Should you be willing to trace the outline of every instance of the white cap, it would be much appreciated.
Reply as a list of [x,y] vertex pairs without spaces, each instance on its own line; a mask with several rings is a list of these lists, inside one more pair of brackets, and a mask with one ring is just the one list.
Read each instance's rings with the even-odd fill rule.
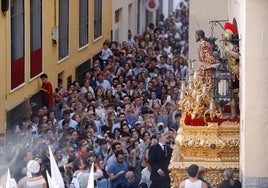
[[162,125],[163,127],[164,125],[164,123],[163,122],[159,122],[157,125],[158,127]]
[[138,124],[142,125],[144,123],[141,121],[137,121],[136,120],[135,125]]
[[40,169],[40,164],[35,160],[30,160],[27,164],[27,177],[32,177],[32,173],[38,173]]

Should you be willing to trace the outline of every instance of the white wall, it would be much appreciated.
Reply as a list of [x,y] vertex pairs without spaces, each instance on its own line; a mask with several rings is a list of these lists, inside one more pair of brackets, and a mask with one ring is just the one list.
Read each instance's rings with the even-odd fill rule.
[[[113,11],[112,16],[113,14],[113,20],[112,18],[113,26],[113,32],[114,32],[113,36],[114,40],[118,40],[121,42],[125,40],[127,40],[128,34],[128,29],[131,29],[133,33],[137,30],[137,15],[136,17],[137,9],[137,2],[134,0],[113,0],[113,8],[112,6]],[[118,23],[115,23],[115,18],[114,20],[115,15],[115,11],[117,10],[120,9],[120,18]]]
[[[268,97],[268,73],[267,75],[268,67],[268,55],[267,51],[268,47],[268,28],[267,24],[268,12],[268,0],[262,0],[254,1],[252,0],[245,0],[240,3],[240,8],[241,16],[238,21],[241,28],[241,73],[241,98],[242,102],[241,125],[241,172],[244,177],[268,177],[268,160],[266,160],[268,153],[267,137],[268,133],[268,128],[267,124],[268,120],[268,105],[267,101]],[[248,186],[245,181],[244,181],[244,187]],[[264,187],[268,187],[267,181]]]
[[179,2],[180,4],[181,0],[173,0],[173,6],[174,10],[179,7]]
[[[195,31],[201,29],[206,33],[206,37],[209,37],[211,34],[211,26],[208,21],[215,20],[224,20],[228,18],[227,13],[227,2],[229,1],[221,0],[190,0],[190,14],[189,35],[189,59],[194,59],[198,60],[198,55],[197,51],[198,47],[195,40]],[[222,33],[223,33],[223,29],[219,26],[215,26],[214,29],[214,36],[220,38]]]
[[166,19],[168,17],[169,13],[168,9],[168,5],[169,1],[167,0],[163,0],[163,6],[162,13],[164,13]]

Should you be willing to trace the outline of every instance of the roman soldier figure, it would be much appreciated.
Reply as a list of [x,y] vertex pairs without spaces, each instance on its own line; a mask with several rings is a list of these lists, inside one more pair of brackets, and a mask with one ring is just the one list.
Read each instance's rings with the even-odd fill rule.
[[233,23],[227,22],[224,25],[225,32],[222,34],[222,38],[224,42],[225,56],[226,54],[227,59],[227,63],[230,70],[232,74],[232,81],[233,95],[231,101],[231,114],[232,118],[238,117],[237,116],[237,105],[239,89],[239,40],[236,26]]

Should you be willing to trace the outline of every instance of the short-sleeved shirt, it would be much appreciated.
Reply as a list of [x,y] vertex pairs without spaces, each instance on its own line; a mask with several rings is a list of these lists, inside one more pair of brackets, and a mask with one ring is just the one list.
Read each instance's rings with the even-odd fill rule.
[[[124,170],[126,173],[128,170],[128,166],[126,162],[122,163],[124,164],[119,164],[116,160],[116,162],[112,164],[110,170],[110,174],[114,174],[115,175],[121,171]],[[111,188],[116,188],[117,185],[121,183],[125,183],[126,182],[125,175],[126,174],[123,174],[121,175],[116,179],[112,181],[111,182]]]

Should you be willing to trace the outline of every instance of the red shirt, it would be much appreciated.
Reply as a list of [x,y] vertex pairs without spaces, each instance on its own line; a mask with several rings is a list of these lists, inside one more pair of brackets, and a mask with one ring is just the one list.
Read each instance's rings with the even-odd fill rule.
[[42,87],[44,89],[47,91],[49,92],[47,92],[43,91],[43,104],[47,106],[49,108],[51,108],[53,106],[54,102],[53,95],[53,91],[52,84],[49,82],[43,82]]

